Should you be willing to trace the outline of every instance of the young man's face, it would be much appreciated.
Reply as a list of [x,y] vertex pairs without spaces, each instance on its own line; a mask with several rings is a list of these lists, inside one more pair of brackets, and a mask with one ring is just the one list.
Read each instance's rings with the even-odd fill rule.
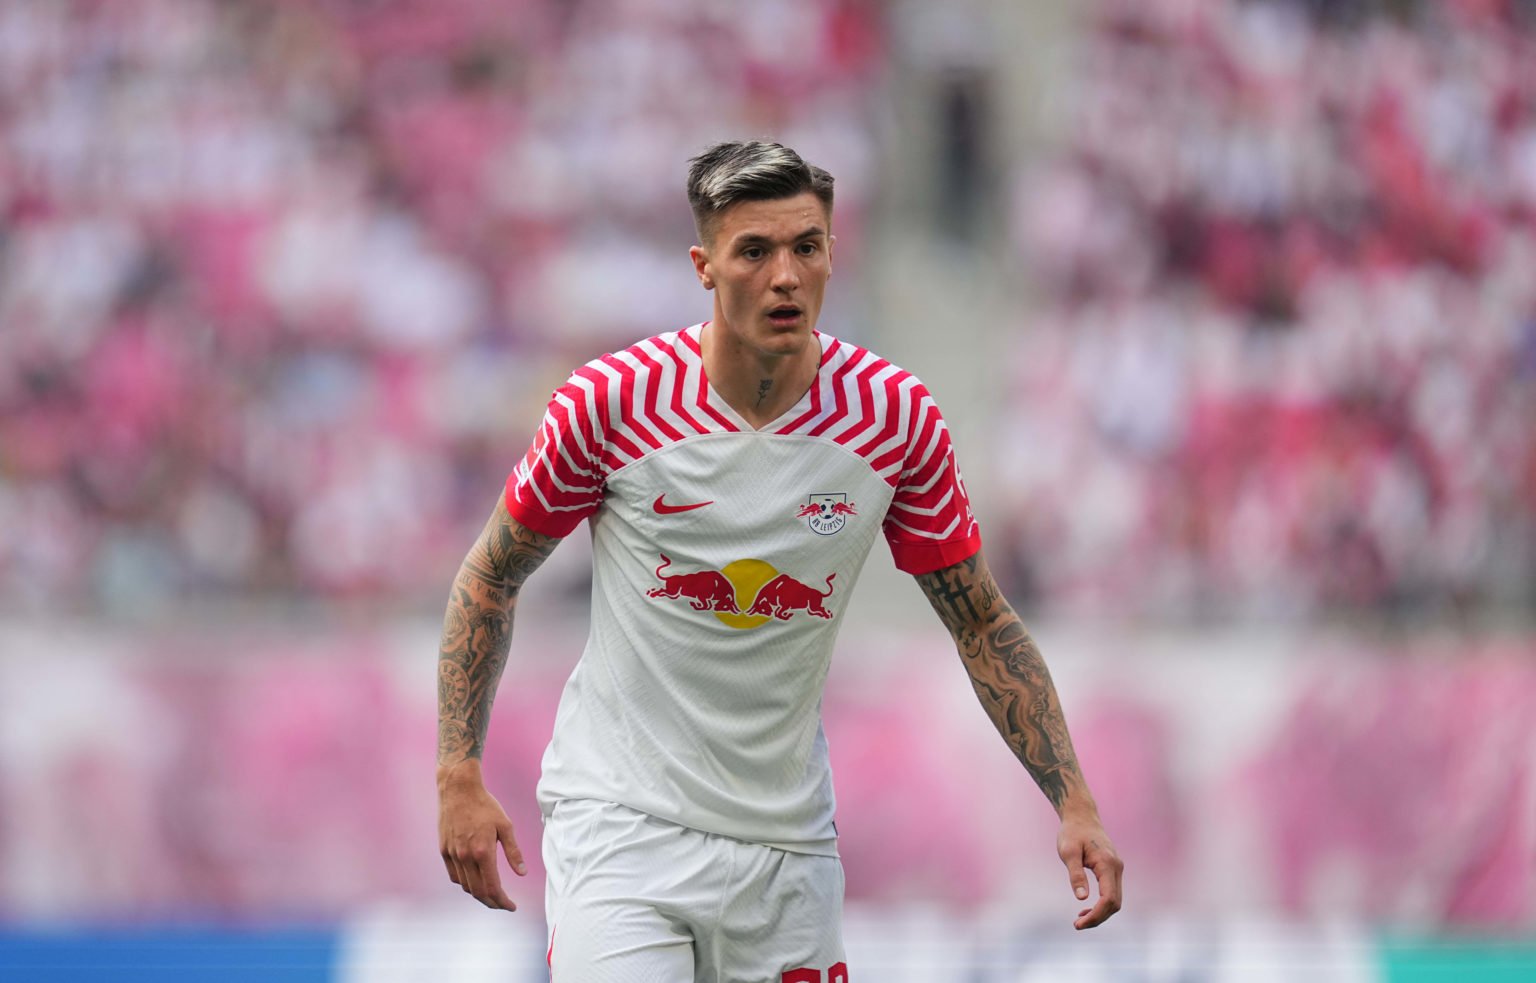
[[789,355],[802,350],[817,322],[831,268],[832,239],[829,218],[819,198],[809,191],[789,198],[742,202],[728,208],[716,218],[710,243],[690,249],[697,273],[705,287],[716,291],[716,320],[743,344],[765,354]]

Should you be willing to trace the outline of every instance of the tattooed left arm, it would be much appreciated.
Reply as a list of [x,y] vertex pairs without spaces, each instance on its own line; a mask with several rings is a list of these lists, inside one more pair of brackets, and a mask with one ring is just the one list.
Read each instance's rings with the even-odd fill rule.
[[1020,618],[1001,594],[980,551],[967,560],[915,578],[953,638],[976,695],[999,733],[1054,807],[1061,821],[1057,849],[1069,872],[1071,883],[1080,901],[1089,897],[1085,869],[1094,871],[1100,892],[1097,904],[1080,912],[1075,924],[1079,929],[1097,926],[1121,908],[1122,863],[1103,828],[1096,805],[1077,760],[1056,690],[1042,655]]

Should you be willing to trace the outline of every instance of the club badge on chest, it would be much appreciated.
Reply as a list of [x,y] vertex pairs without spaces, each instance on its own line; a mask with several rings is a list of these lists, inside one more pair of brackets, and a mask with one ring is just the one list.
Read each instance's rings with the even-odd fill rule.
[[799,507],[797,517],[806,518],[810,529],[820,535],[833,535],[845,527],[848,517],[858,515],[854,504],[847,501],[847,493],[813,493],[808,496],[806,503]]

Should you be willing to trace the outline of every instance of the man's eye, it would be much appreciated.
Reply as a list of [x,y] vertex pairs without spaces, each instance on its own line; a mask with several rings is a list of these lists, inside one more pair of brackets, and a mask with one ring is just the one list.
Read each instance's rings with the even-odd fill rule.
[[804,242],[798,245],[798,250],[801,255],[812,255],[818,251],[818,245],[813,242]]
[[762,249],[758,247],[750,247],[742,251],[743,256],[748,259],[756,259],[761,258],[764,253]]

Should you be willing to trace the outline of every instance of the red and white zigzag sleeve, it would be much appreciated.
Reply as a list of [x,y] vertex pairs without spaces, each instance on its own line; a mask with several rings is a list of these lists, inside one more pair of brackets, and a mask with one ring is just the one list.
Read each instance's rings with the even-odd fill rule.
[[507,479],[504,502],[511,516],[523,525],[545,535],[563,537],[596,511],[602,501],[604,482],[597,420],[599,392],[585,367],[553,394],[531,447]]
[[920,382],[904,392],[904,415],[909,425],[909,438],[901,470],[896,481],[895,494],[883,525],[897,568],[914,575],[926,574],[969,558],[981,549],[981,537],[955,457],[946,425],[932,397]]

